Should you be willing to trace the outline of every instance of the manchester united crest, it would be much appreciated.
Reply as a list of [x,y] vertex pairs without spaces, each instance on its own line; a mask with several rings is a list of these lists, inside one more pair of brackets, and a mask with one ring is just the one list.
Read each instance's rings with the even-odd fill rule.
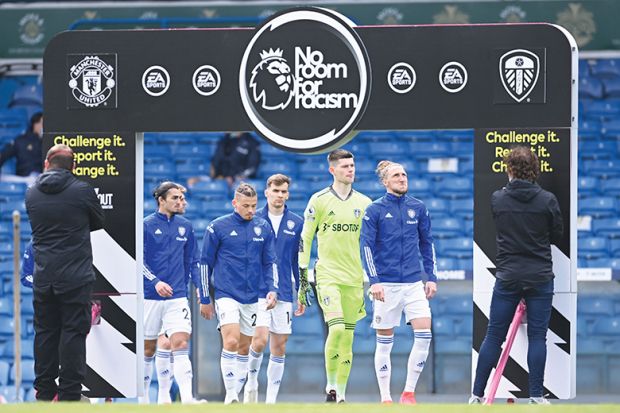
[[[68,55],[68,63],[71,65],[69,69],[69,80],[68,84],[73,98],[68,103],[68,108],[81,108],[85,107],[92,108],[103,106],[109,108],[116,108],[116,96],[115,92],[116,80],[116,54],[97,55]],[[83,57],[79,61],[75,61],[79,57]]]

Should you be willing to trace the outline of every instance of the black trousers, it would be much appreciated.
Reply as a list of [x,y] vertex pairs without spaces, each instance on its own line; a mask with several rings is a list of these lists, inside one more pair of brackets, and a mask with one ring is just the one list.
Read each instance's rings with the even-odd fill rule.
[[[35,376],[34,386],[37,392],[37,400],[52,400],[58,393],[58,401],[80,401],[82,384],[86,373],[86,337],[90,329],[91,321],[91,300],[92,282],[84,285],[64,293],[55,293],[52,289],[45,291],[35,289],[33,298],[34,310],[34,323],[35,335],[34,342]],[[59,385],[54,381],[59,376]]]

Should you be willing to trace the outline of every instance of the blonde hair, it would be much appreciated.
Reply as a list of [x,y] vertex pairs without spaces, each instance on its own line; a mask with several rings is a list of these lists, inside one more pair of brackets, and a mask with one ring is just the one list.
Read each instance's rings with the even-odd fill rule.
[[239,196],[237,195],[242,195],[248,197],[256,197],[257,195],[255,188],[250,184],[245,182],[241,182],[238,186],[235,191],[235,197]]
[[396,167],[400,167],[404,168],[401,164],[394,162],[386,160],[381,160],[377,165],[375,172],[379,178],[381,182],[385,181],[386,180],[389,169]]

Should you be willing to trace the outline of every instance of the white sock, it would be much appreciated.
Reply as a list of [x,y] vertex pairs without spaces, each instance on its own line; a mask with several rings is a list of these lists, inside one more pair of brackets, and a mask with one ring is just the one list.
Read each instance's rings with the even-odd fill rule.
[[271,404],[276,403],[276,401],[280,386],[283,375],[285,363],[285,355],[282,355],[281,357],[270,355],[267,371],[267,381],[268,383],[266,393],[266,403]]
[[236,382],[237,360],[237,352],[230,352],[222,349],[221,356],[221,370],[225,388],[227,394],[235,394]]
[[186,350],[178,350],[172,351],[172,356],[174,360],[174,375],[177,382],[182,403],[191,403],[193,400],[192,381],[193,375],[191,362],[189,358],[189,350],[185,349]]
[[414,331],[414,343],[408,360],[407,377],[404,392],[414,392],[420,375],[426,362],[432,337],[431,329],[419,329]]
[[144,359],[144,395],[138,398],[139,403],[144,404],[150,404],[150,386],[152,378],[153,368],[153,364],[155,357],[153,356],[149,357],[145,356]]
[[236,360],[237,364],[236,376],[237,380],[235,390],[237,394],[241,391],[246,381],[247,376],[248,372],[248,368],[249,356],[247,355],[243,355],[237,354]]
[[172,379],[171,350],[157,350],[155,357],[155,364],[158,381],[158,404],[164,404],[171,403],[170,390]]
[[246,388],[253,390],[258,390],[258,376],[262,362],[263,358],[263,353],[257,353],[250,347],[248,367],[248,374]]
[[390,355],[393,345],[394,339],[394,335],[382,335],[376,334],[376,347],[374,357],[374,362],[376,375],[382,401],[387,401],[392,400],[390,391],[391,371],[391,360]]

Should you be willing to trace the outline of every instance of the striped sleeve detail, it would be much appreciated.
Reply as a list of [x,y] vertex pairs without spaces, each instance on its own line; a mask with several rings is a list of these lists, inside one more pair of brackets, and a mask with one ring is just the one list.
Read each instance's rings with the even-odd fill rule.
[[370,273],[367,275],[370,277],[377,277],[377,274],[371,249],[367,246],[364,246],[364,252],[367,264],[368,269]]
[[201,288],[202,296],[205,297],[209,297],[209,268],[208,264],[202,264],[201,263],[200,268]]
[[437,269],[436,256],[436,252],[434,243],[431,244],[432,248],[432,256],[433,268],[432,273],[436,278],[437,274]]
[[157,278],[144,264],[143,269],[143,276],[150,281],[154,281]]
[[279,285],[278,287],[279,281],[279,277],[277,265],[278,264],[274,263],[272,264],[273,274],[273,283],[275,288],[278,289],[279,289]]

